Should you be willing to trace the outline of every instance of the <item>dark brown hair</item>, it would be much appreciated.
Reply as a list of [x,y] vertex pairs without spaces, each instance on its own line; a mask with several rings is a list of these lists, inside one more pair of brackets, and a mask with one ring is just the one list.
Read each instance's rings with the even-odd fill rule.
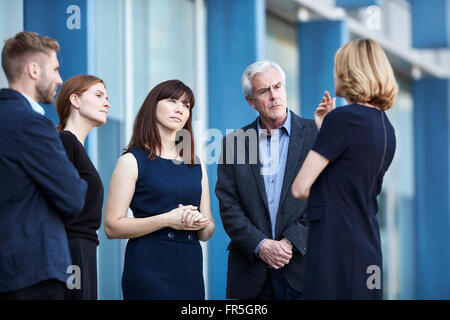
[[13,83],[19,79],[23,71],[27,59],[32,55],[39,53],[50,55],[51,51],[57,52],[60,48],[58,42],[54,39],[40,35],[34,32],[20,32],[13,37],[5,41],[5,44],[2,51],[2,66],[9,83]]
[[[161,138],[157,129],[156,114],[157,103],[161,100],[172,98],[173,99],[183,99],[182,102],[190,105],[190,112],[189,117],[183,128],[189,132],[190,136],[190,154],[183,153],[183,149],[179,151],[179,154],[187,164],[193,165],[195,160],[194,139],[192,128],[192,109],[195,103],[194,95],[191,89],[179,80],[168,80],[157,85],[152,89],[144,101],[136,117],[131,140],[125,150],[130,150],[137,147],[145,149],[149,154],[149,159],[154,160],[157,155],[157,151],[161,149]],[[182,137],[177,143],[177,145],[182,142]]]
[[75,94],[80,97],[85,92],[92,86],[98,83],[105,85],[103,81],[99,78],[91,75],[79,75],[71,78],[64,83],[59,92],[56,98],[55,105],[60,121],[56,128],[60,132],[65,128],[67,120],[71,113],[72,105],[70,99],[71,94]]

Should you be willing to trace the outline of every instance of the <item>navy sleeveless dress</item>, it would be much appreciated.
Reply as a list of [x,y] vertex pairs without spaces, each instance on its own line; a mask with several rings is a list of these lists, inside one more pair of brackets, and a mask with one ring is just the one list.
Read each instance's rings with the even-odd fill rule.
[[305,282],[304,295],[305,299],[382,299],[382,257],[379,224],[376,215],[378,210],[377,195],[381,192],[383,177],[393,158],[396,145],[394,130],[384,111],[357,104],[335,108],[326,116],[312,149],[331,161],[312,186],[308,200],[307,215],[309,223],[307,252],[305,259]]
[[[122,283],[123,296],[124,300],[160,299],[183,300],[203,300],[205,296],[204,290],[202,249],[195,231],[187,231],[165,228],[138,238],[129,239],[126,249]],[[201,165],[188,166],[184,163],[158,157],[154,160],[148,160],[149,153],[140,148],[135,148],[129,151],[133,154],[137,161],[139,171],[134,194],[130,206],[135,218],[142,218],[167,212],[177,208],[178,204],[200,206],[200,202],[202,190],[201,184],[202,174]]]

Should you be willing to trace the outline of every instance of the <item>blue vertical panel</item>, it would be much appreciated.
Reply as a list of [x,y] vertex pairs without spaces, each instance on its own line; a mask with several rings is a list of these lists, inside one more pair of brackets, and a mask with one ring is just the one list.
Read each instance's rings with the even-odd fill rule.
[[335,4],[337,7],[348,8],[354,8],[365,7],[373,5],[380,5],[382,4],[382,0],[336,0]]
[[[107,238],[104,230],[104,221],[102,218],[102,224],[98,233],[100,244],[98,248],[98,283],[99,299],[104,300],[118,300],[122,298],[121,278],[122,270],[122,258],[119,253],[121,249],[122,240],[116,239],[111,240]],[[104,185],[104,195],[103,212],[105,208],[109,185],[116,163],[115,159],[119,158],[123,151],[119,146],[123,145],[121,137],[123,137],[123,123],[115,119],[108,119],[107,123],[98,129],[98,161],[101,165],[99,167],[99,174]]]
[[[321,100],[325,91],[329,91],[331,96],[335,97],[333,72],[334,66],[334,57],[337,50],[345,43],[349,40],[349,33],[347,23],[344,21],[315,20],[317,21],[303,22],[299,23],[298,30],[298,40],[300,51],[300,90],[301,112],[303,117],[309,118],[313,118],[314,112]],[[347,104],[344,99],[338,98],[336,104],[339,105]]]
[[[103,213],[105,208],[111,177],[117,161],[122,152],[124,133],[123,115],[124,111],[123,100],[123,51],[121,45],[123,41],[123,0],[88,0],[89,22],[89,37],[93,34],[92,44],[89,48],[89,59],[93,58],[94,68],[95,75],[105,80],[111,106],[108,113],[108,120],[106,124],[97,128],[97,156],[98,170],[104,186],[104,194]],[[122,298],[121,279],[123,264],[123,250],[126,240],[116,239],[109,240],[104,232],[104,219],[98,232],[100,244],[97,249],[98,255],[98,286],[99,300],[118,300]]]
[[[396,298],[409,300],[417,298],[418,294],[417,293],[417,248],[416,219],[413,214],[415,211],[415,199],[402,194],[400,194],[397,199],[398,206],[397,204],[395,211],[396,218],[399,230],[398,232],[400,244],[398,260],[400,265],[399,276],[400,287],[399,294]],[[396,135],[397,141],[399,141],[400,137]],[[388,246],[393,244],[386,243]],[[400,151],[398,148],[396,152]]]
[[435,0],[431,1],[415,0],[410,0],[411,7],[412,21],[413,47],[418,48],[450,48],[450,0]]
[[[265,32],[265,7],[264,0],[208,0],[207,8],[208,74],[209,116],[210,128],[220,129],[224,135],[227,129],[234,129],[239,128],[253,121],[257,115],[245,100],[240,82],[241,76],[246,67],[262,57],[263,40]],[[225,299],[227,262],[227,253],[226,249],[229,239],[224,230],[220,219],[218,202],[214,191],[217,178],[217,164],[212,164],[208,168],[210,182],[211,206],[216,226],[216,231],[209,243],[209,267],[210,295],[212,299]]]
[[[58,54],[58,58],[60,65],[60,72],[61,78],[65,81],[73,76],[88,73],[88,37],[87,22],[88,12],[86,0],[24,0],[24,30],[29,31],[36,32],[42,35],[48,36],[57,40],[61,48]],[[44,107],[46,116],[56,125],[60,121],[54,105]],[[85,145],[89,152],[89,144],[87,139]],[[109,270],[112,268],[108,266],[105,270]]]
[[414,97],[415,173],[417,233],[417,291],[419,299],[450,299],[450,207],[449,203],[450,187],[449,164],[450,138],[449,134],[450,122],[450,79],[423,79],[414,82]]
[[[61,49],[58,55],[61,78],[65,81],[74,75],[87,74],[87,7],[86,0],[24,0],[24,30],[34,32],[54,38],[59,42]],[[45,107],[46,116],[50,118],[56,125],[59,121],[55,108],[53,107]]]

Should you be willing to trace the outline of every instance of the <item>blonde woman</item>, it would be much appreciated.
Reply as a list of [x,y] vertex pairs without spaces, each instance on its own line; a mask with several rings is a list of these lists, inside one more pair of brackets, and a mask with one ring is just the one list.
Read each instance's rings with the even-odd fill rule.
[[326,92],[315,113],[315,119],[319,132],[316,142],[307,156],[292,186],[292,192],[294,196],[308,201],[307,213],[309,224],[308,244],[306,257],[304,299],[382,299],[381,279],[382,257],[379,227],[376,215],[378,208],[376,199],[381,190],[383,177],[393,158],[396,144],[394,129],[384,111],[393,106],[398,89],[390,63],[380,46],[370,39],[359,39],[348,43],[338,50],[335,56],[335,95],[345,98],[349,105],[335,109],[335,100]]

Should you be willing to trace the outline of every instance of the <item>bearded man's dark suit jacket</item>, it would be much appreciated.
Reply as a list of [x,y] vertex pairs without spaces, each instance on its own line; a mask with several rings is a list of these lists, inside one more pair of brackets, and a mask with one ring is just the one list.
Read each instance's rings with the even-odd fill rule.
[[[218,164],[218,180],[216,186],[216,194],[219,200],[220,212],[224,228],[231,240],[228,247],[227,298],[248,299],[257,297],[264,284],[268,266],[255,254],[255,250],[260,242],[265,238],[272,239],[271,224],[263,176],[260,174],[259,141],[256,119],[253,123],[241,129],[245,132],[250,129],[256,130],[257,141],[249,148],[250,139],[245,139],[245,163],[239,165],[238,158],[243,156],[244,150],[238,150],[238,144],[230,141],[235,132],[225,137],[222,141],[222,164]],[[289,263],[282,268],[286,280],[291,287],[300,293],[303,289],[304,257],[307,245],[307,224],[305,214],[306,203],[300,199],[293,198],[291,191],[292,184],[316,138],[317,130],[314,121],[301,118],[292,112],[291,121],[291,132],[284,176],[276,222],[275,235],[275,240],[288,239],[294,246],[293,255]],[[257,150],[257,161],[252,160],[249,149]]]
[[54,125],[49,119],[33,110],[30,104],[22,94],[12,89],[0,89],[0,139],[1,143],[0,154],[0,293],[7,293],[20,290],[50,279],[55,279],[65,283],[69,275],[65,271],[72,264],[63,219],[76,216],[83,209],[87,187],[87,183],[79,177],[78,173],[68,158]]

